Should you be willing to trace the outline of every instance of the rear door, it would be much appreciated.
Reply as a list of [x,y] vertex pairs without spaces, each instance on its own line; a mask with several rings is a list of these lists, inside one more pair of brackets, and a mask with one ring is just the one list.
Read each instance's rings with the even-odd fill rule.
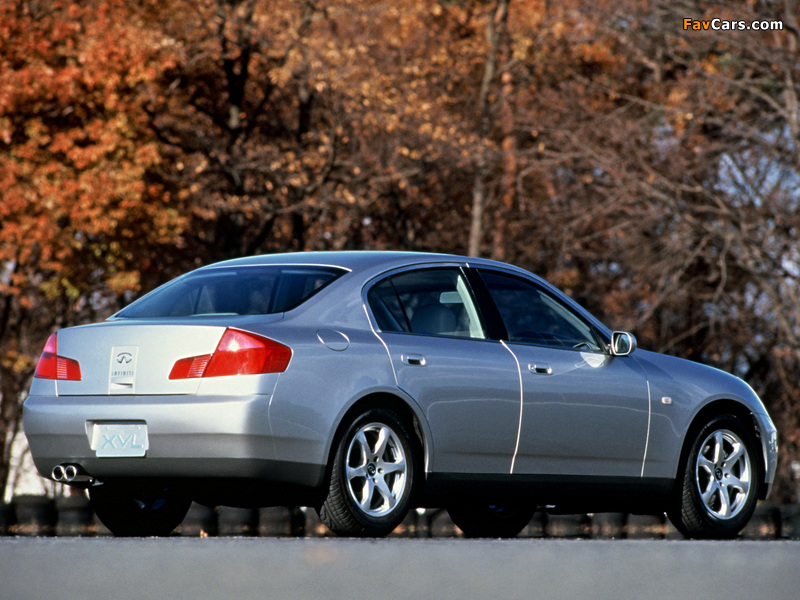
[[368,301],[380,330],[378,334],[389,351],[399,387],[413,397],[424,411],[434,440],[428,471],[443,473],[475,473],[508,474],[518,431],[520,400],[519,379],[513,356],[501,343],[488,339],[465,274],[458,266],[406,270],[377,282],[368,292]]

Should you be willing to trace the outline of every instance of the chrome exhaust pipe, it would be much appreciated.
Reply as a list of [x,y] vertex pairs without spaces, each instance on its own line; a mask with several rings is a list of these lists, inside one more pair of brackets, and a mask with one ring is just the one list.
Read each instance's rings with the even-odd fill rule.
[[51,478],[56,482],[68,484],[82,482],[91,482],[93,478],[87,474],[83,472],[79,465],[69,464],[61,464],[54,467],[51,473]]
[[52,470],[51,474],[51,478],[57,482],[63,482],[65,475],[65,468],[61,465],[56,465]]
[[68,483],[74,481],[79,474],[78,468],[74,465],[67,465],[64,469],[64,480]]

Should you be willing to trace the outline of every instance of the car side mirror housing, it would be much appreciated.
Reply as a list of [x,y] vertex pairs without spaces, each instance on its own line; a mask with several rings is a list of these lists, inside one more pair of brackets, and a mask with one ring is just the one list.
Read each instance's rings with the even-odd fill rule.
[[637,342],[635,336],[628,332],[616,331],[612,333],[611,347],[610,350],[612,356],[626,356],[632,353],[637,347]]

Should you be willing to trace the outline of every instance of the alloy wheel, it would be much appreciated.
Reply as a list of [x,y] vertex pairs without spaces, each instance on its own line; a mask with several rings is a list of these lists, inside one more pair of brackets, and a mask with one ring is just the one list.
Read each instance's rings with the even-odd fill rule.
[[699,448],[695,468],[696,483],[704,508],[711,516],[724,520],[736,517],[744,508],[749,495],[752,477],[752,469],[747,447],[739,436],[729,429],[720,429],[710,433]]
[[408,478],[407,458],[403,446],[397,434],[391,427],[381,423],[371,423],[361,426],[353,437],[347,450],[345,474],[349,495],[363,513],[371,517],[382,517],[392,512],[404,494]]

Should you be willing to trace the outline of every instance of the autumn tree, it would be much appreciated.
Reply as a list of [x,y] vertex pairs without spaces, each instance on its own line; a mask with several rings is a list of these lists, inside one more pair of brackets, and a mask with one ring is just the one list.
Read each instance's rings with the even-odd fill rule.
[[[518,32],[519,89],[517,126],[520,136],[518,188],[523,201],[517,218],[525,237],[507,237],[512,256],[566,288],[612,323],[636,331],[645,346],[720,366],[747,379],[764,398],[782,432],[782,498],[793,497],[789,467],[798,455],[798,396],[790,375],[800,367],[797,246],[798,216],[798,102],[797,23],[793,3],[684,3],[666,6],[635,2],[571,2],[547,7],[539,24]],[[697,31],[683,28],[685,19],[782,22],[782,31]]]
[[0,488],[8,483],[11,447],[20,432],[21,400],[47,336],[52,330],[109,314],[122,294],[151,286],[174,253],[159,253],[159,247],[178,247],[184,221],[169,189],[162,184],[162,161],[157,142],[148,129],[147,113],[142,108],[156,74],[163,68],[151,61],[159,42],[130,13],[127,2],[113,0],[81,3],[65,2],[40,3],[17,0],[0,4],[0,225],[0,441]]
[[161,90],[147,105],[152,130],[163,145],[172,167],[167,178],[191,207],[190,243],[200,261],[280,249],[305,249],[311,218],[325,215],[328,194],[336,194],[328,185],[340,151],[343,129],[322,93],[330,86],[331,67],[317,60],[307,38],[326,19],[325,10],[312,0],[300,2],[257,2],[253,0],[204,0],[200,2],[173,1],[159,7],[153,21],[163,41],[159,52],[174,65],[160,73]]
[[[12,0],[0,8],[0,375],[7,447],[18,431],[19,400],[45,337],[52,328],[107,315],[117,304],[194,265],[243,254],[308,249],[395,248],[473,253],[503,258],[542,274],[615,326],[635,331],[643,346],[707,362],[745,377],[764,398],[782,432],[782,499],[792,498],[789,464],[800,455],[800,404],[792,377],[800,368],[797,234],[800,173],[796,2],[685,2],[666,4],[634,0],[391,0],[135,0],[38,3]],[[781,21],[784,29],[758,32],[683,29],[686,20]]]
[[289,249],[373,247],[416,248],[446,247],[466,251],[466,234],[449,224],[462,222],[470,208],[459,193],[477,136],[472,79],[484,54],[482,27],[485,8],[474,2],[461,7],[411,0],[377,3],[369,1],[335,2],[330,1],[274,2],[206,0],[202,2],[171,2],[168,9],[184,18],[163,21],[162,33],[170,43],[162,48],[176,64],[162,75],[163,92],[149,105],[153,127],[162,142],[170,148],[171,180],[193,207],[192,217],[198,256],[226,256]]

